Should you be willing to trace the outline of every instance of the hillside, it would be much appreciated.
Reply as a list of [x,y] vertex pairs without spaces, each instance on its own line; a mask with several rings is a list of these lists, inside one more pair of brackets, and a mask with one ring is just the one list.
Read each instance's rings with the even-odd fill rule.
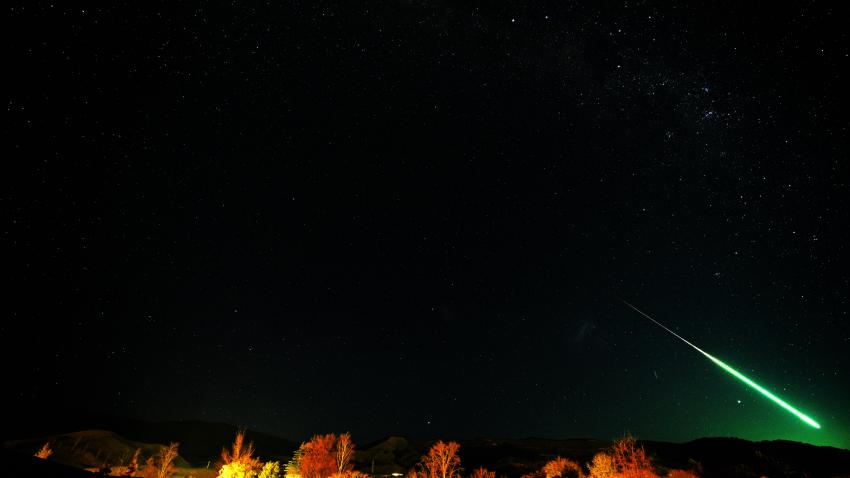
[[[44,437],[66,434],[84,430],[108,430],[130,441],[152,444],[166,444],[177,441],[180,445],[180,456],[191,465],[202,467],[218,458],[223,447],[230,445],[239,427],[219,422],[214,423],[194,420],[178,421],[149,421],[67,409],[44,407],[29,412],[25,410],[20,413],[6,414],[3,428],[0,432],[0,440],[20,440],[29,438],[43,443]],[[257,455],[264,459],[286,461],[298,446],[298,442],[248,429],[247,438],[254,443]]]
[[[130,440],[110,431],[100,430],[85,430],[81,431],[37,438],[8,441],[4,443],[4,448],[25,455],[31,455],[47,441],[54,452],[48,461],[82,469],[101,468],[105,465],[116,466],[128,464],[136,449],[141,449],[139,463],[143,463],[149,457],[157,454],[165,445],[138,442]],[[176,466],[185,467],[189,464],[182,457],[178,457],[175,462]]]
[[405,437],[397,436],[389,436],[384,439],[364,445],[356,450],[354,459],[356,469],[370,474],[387,475],[394,473],[406,473],[420,458],[428,449],[431,443],[422,441],[414,441]]

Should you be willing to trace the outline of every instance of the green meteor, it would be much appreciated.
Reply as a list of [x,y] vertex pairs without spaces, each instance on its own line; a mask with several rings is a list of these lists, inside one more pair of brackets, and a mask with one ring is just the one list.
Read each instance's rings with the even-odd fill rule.
[[688,341],[671,330],[662,324],[624,300],[619,299],[626,305],[632,309],[653,322],[684,342],[702,354],[724,370],[796,416],[807,424],[815,428],[820,429],[821,427],[817,422],[805,414],[796,409],[769,391],[731,367]]

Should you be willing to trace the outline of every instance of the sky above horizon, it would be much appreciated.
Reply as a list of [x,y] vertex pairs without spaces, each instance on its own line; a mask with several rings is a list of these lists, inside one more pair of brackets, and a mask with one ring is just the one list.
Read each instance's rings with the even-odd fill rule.
[[[848,199],[846,111],[839,100],[847,82],[848,45],[843,21],[824,5],[772,5],[769,12],[738,2],[662,7],[638,3],[493,6],[485,2],[391,2],[339,5],[329,2],[203,6],[151,2],[86,9],[41,4],[14,7],[8,163],[14,165],[4,180],[10,304],[1,330],[4,362],[14,364],[9,395],[22,407],[62,398],[67,405],[140,418],[222,421],[294,439],[348,430],[363,443],[391,434],[430,438],[521,436],[615,438],[629,432],[643,439],[684,441],[706,436],[793,440],[850,449]],[[816,430],[731,376],[682,341],[622,304],[620,296],[695,345],[733,367],[822,424]]]

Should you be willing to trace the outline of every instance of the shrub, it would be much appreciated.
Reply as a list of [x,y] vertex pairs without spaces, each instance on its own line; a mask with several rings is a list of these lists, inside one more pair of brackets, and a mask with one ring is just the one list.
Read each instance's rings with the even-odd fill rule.
[[628,435],[625,437],[615,442],[611,449],[611,456],[614,464],[618,472],[618,477],[627,478],[657,478],[658,475],[654,473],[651,461],[642,446],[638,446],[634,437]]
[[470,478],[495,478],[495,472],[490,471],[484,467],[480,467],[475,469],[470,476]]
[[178,455],[178,448],[179,444],[171,442],[167,447],[162,447],[157,455],[149,457],[146,462],[146,466],[143,472],[144,478],[168,478],[172,476],[174,469],[174,461]]
[[49,443],[46,442],[34,455],[34,456],[42,459],[46,459],[53,454],[53,450],[50,448]]
[[583,478],[583,473],[579,464],[571,460],[559,456],[545,464],[541,471],[545,478]]

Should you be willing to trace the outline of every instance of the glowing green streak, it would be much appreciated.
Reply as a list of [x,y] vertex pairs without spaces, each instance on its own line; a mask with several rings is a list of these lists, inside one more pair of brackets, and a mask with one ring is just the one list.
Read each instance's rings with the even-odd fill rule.
[[790,412],[795,415],[809,425],[820,430],[821,426],[817,422],[803,413],[797,410],[789,404],[776,396],[750,379],[718,359],[705,352],[700,350],[701,353],[723,369],[776,403]]
[[809,425],[820,430],[821,426],[816,421],[794,408],[790,405],[742,374],[685,339],[650,316],[624,300],[619,299],[626,305],[679,339],[705,356],[722,368],[743,382],[756,390],[793,414]]

